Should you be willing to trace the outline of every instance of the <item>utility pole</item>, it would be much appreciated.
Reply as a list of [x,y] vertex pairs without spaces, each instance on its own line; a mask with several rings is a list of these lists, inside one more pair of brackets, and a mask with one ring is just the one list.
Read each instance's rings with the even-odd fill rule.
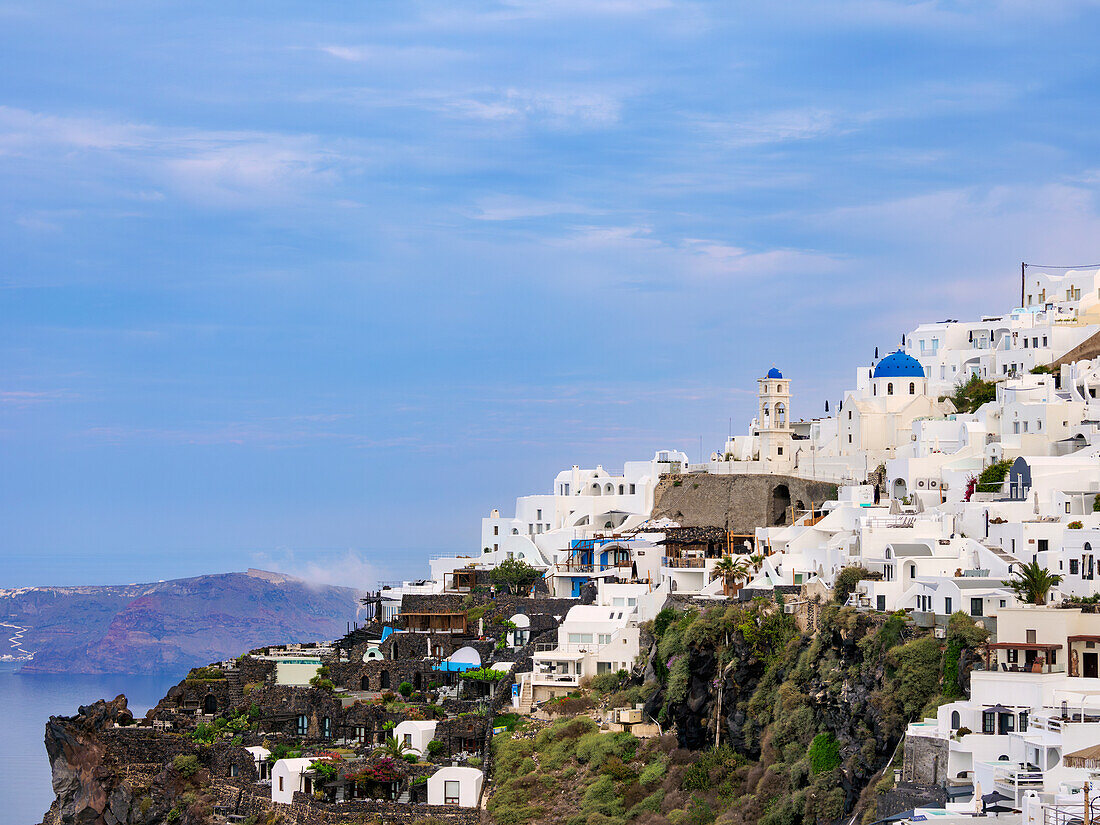
[[1021,307],[1026,307],[1025,300],[1025,290],[1026,268],[1027,264],[1021,261]]

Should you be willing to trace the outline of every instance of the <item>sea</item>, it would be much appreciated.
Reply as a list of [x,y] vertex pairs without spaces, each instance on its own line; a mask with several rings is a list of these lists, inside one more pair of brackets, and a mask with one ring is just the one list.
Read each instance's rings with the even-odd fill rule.
[[19,663],[0,662],[0,706],[3,710],[3,746],[0,750],[0,775],[5,778],[0,784],[0,821],[8,825],[38,825],[54,798],[48,761],[44,745],[44,727],[49,715],[74,715],[79,706],[125,694],[135,717],[141,716],[161,699],[170,687],[181,679],[183,674],[168,674],[155,676],[118,674],[96,675],[18,674]]

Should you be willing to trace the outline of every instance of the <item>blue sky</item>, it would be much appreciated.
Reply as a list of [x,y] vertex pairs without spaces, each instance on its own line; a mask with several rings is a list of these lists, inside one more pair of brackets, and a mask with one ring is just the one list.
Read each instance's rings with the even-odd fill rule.
[[456,4],[452,2],[36,2],[0,3],[0,546],[0,586],[135,581],[262,566],[355,584],[421,573],[429,554],[477,549],[480,516],[524,493],[547,490],[554,471],[571,464],[616,466],[668,446],[707,453],[752,415],[756,377],[774,363],[793,379],[795,415],[814,416],[848,384],[853,370],[918,322],[1004,311],[1016,295],[1019,260],[1067,265],[1100,261],[1100,3],[1064,0],[697,2],[582,0]]

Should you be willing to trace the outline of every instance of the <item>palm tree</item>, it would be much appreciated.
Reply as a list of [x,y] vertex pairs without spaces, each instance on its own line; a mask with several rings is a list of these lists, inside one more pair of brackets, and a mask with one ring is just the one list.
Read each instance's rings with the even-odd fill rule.
[[1059,574],[1053,574],[1033,561],[1023,565],[1011,573],[1017,577],[1001,583],[1012,589],[1020,599],[1026,603],[1037,605],[1045,605],[1047,595],[1050,589],[1062,582],[1063,576]]
[[372,753],[374,755],[382,755],[391,757],[397,759],[403,759],[406,753],[413,750],[412,746],[404,741],[398,739],[394,736],[390,736],[385,739],[383,744],[378,746]]
[[730,556],[724,556],[715,564],[713,573],[723,579],[723,594],[728,597],[731,583],[747,578],[751,568],[743,559],[735,560]]

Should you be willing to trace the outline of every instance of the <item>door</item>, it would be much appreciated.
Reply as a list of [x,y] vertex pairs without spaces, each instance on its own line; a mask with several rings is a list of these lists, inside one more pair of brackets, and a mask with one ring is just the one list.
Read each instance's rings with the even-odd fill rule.
[[1083,653],[1082,662],[1082,675],[1087,678],[1098,678],[1098,654],[1095,652],[1086,652]]

